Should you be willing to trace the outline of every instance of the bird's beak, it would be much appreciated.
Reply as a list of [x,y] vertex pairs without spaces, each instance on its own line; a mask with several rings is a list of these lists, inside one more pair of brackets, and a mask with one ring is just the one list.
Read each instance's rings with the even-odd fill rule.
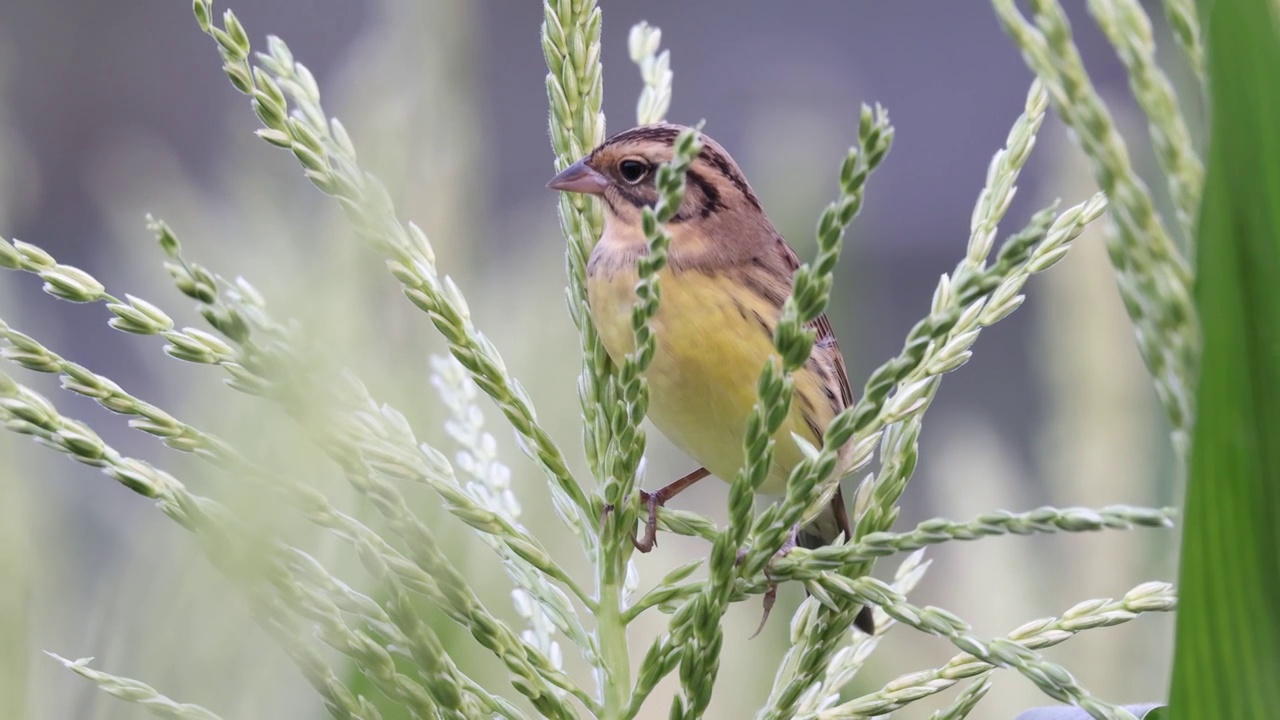
[[561,191],[597,195],[602,194],[608,185],[607,179],[601,174],[586,164],[584,160],[579,160],[555,176],[546,186],[551,189]]

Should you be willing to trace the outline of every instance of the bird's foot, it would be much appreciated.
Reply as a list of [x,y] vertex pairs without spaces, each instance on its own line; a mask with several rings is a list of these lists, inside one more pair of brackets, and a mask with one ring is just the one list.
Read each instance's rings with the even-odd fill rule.
[[659,506],[663,505],[664,501],[660,493],[650,493],[640,489],[640,496],[647,506],[648,512],[644,534],[638,539],[633,536],[632,541],[636,550],[642,553],[648,553],[656,546],[657,526],[657,510]]
[[[776,600],[778,588],[778,583],[772,581],[764,594],[762,603],[763,609],[761,620],[756,630],[748,639],[752,639],[760,634],[766,624]],[[783,557],[796,547],[799,529],[798,525],[793,527],[788,539],[773,556],[773,558]],[[746,554],[746,550],[739,550],[737,560],[740,565]],[[772,579],[770,575],[769,564],[767,564],[764,571],[766,577]]]
[[632,537],[632,541],[636,549],[643,553],[650,552],[656,545],[657,523],[657,508],[710,474],[706,468],[700,467],[652,493],[640,490],[640,499],[645,502],[648,509],[648,513],[644,535],[639,539]]

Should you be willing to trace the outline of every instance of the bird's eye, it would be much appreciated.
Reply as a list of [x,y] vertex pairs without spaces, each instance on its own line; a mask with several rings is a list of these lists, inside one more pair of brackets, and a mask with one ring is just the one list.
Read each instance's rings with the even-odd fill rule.
[[649,168],[648,164],[643,161],[635,159],[624,159],[618,166],[621,177],[629,184],[635,184],[639,182],[648,174]]

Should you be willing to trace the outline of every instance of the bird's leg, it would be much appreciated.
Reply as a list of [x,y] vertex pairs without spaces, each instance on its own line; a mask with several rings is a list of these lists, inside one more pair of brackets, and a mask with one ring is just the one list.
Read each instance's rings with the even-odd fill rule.
[[[762,631],[776,601],[778,586],[777,582],[771,582],[763,597],[763,611],[761,620],[756,630],[748,639],[753,639]],[[800,528],[799,525],[794,525],[788,539],[773,556],[774,558],[783,557],[796,547]],[[745,558],[746,550],[738,550],[738,564]],[[771,580],[769,573],[769,566],[765,565],[765,576]]]
[[652,493],[641,490],[640,495],[647,505],[648,513],[644,534],[640,539],[632,538],[635,548],[642,553],[650,552],[656,545],[657,521],[657,508],[689,487],[711,474],[706,468],[699,468]]
[[[754,639],[762,630],[776,601],[778,583],[771,583],[763,596],[763,614],[759,625],[754,633],[747,639]],[[876,634],[875,624],[872,605],[862,606],[854,622],[857,628],[866,634],[872,636]],[[778,558],[786,555],[797,546],[799,525],[793,527],[789,538],[773,557]],[[746,550],[738,550],[738,564],[742,562],[746,554]],[[772,580],[769,574],[769,565],[766,565],[764,573],[766,577]]]

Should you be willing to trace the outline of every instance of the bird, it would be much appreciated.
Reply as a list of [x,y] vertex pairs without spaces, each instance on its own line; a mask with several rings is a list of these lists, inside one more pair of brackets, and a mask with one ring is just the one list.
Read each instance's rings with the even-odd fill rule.
[[[657,347],[645,375],[649,391],[648,419],[670,441],[701,466],[654,492],[640,491],[649,511],[643,536],[632,539],[638,551],[649,552],[656,544],[657,508],[710,474],[730,482],[744,465],[744,427],[757,399],[757,383],[765,363],[779,358],[773,335],[800,264],[797,254],[774,226],[736,162],[720,144],[703,134],[701,150],[687,169],[684,200],[665,227],[671,238],[666,266],[659,272],[661,299],[651,325]],[[618,364],[635,348],[631,309],[636,300],[637,261],[649,251],[642,223],[643,209],[657,204],[656,170],[673,157],[676,138],[689,128],[666,122],[639,126],[614,135],[556,175],[546,186],[554,190],[598,196],[604,207],[604,232],[588,257],[586,289],[590,316],[607,353]],[[855,403],[843,357],[830,321],[824,313],[809,324],[816,337],[809,360],[793,374],[795,393],[789,413],[776,434],[774,462],[758,493],[774,496],[784,495],[789,474],[805,457],[792,433],[820,448],[824,429],[834,416]],[[794,546],[813,549],[852,538],[849,515],[839,488],[828,506],[808,525],[795,529],[783,552]],[[875,631],[869,607],[862,607],[855,624],[870,635]]]

